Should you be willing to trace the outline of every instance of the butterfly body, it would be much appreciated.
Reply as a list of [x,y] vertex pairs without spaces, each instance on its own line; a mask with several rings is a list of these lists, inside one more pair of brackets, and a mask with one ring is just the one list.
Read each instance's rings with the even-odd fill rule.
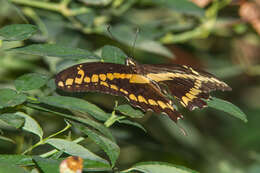
[[146,111],[151,110],[157,113],[165,113],[175,122],[183,116],[173,107],[172,102],[166,95],[171,95],[185,107],[191,110],[197,107],[202,108],[206,106],[206,102],[202,99],[209,99],[209,92],[215,90],[232,90],[229,86],[209,73],[186,66],[178,65],[152,65],[140,64],[127,57],[125,65],[120,64],[96,62],[79,64],[68,68],[58,73],[55,80],[57,87],[65,91],[72,92],[83,92],[94,91],[126,97],[133,107],[138,107]]

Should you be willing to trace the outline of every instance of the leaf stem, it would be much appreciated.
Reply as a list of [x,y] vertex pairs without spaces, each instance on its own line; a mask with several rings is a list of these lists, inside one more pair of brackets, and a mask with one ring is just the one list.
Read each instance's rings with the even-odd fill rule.
[[10,0],[10,2],[16,3],[18,4],[25,5],[33,7],[40,8],[48,10],[50,10],[58,12],[60,11],[60,5],[58,3],[48,2],[39,1],[31,0]]
[[45,141],[63,132],[70,128],[72,126],[70,124],[66,122],[66,124],[67,124],[65,128],[59,131],[58,132],[51,135],[41,140],[26,150],[21,154],[24,155],[29,152],[32,151],[32,150],[40,145],[45,144]]
[[115,122],[125,118],[125,116],[117,116],[115,113],[115,109],[118,105],[118,100],[117,102],[116,100],[115,105],[113,112],[111,114],[110,118],[108,119],[107,120],[104,124],[106,127],[109,127],[115,123]]

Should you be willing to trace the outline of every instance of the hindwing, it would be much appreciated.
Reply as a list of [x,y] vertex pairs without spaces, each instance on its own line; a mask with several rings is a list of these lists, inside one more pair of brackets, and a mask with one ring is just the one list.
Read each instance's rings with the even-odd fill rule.
[[223,91],[232,89],[228,85],[211,74],[202,70],[194,69],[192,67],[177,65],[167,66],[163,65],[155,66],[148,65],[144,65],[144,75],[148,77],[151,81],[157,82],[161,89],[166,91],[169,94],[175,97],[182,105],[190,110],[192,110],[197,107],[200,108],[207,106],[206,102],[202,99],[209,99],[209,92],[216,90],[221,90]]

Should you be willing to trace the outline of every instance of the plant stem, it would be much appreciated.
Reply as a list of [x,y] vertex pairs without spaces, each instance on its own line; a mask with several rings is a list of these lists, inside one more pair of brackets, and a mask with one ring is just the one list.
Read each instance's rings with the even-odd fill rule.
[[119,116],[121,117],[114,115],[112,112],[112,116],[103,124],[107,127],[109,127],[115,123],[115,122],[125,118],[125,116]]
[[25,5],[33,7],[40,8],[48,10],[56,11],[59,12],[60,10],[60,5],[58,3],[46,2],[41,1],[29,0],[8,0],[11,2],[23,5]]
[[66,126],[66,127],[60,131],[58,131],[58,132],[47,137],[41,140],[26,150],[21,154],[24,155],[29,152],[32,151],[32,150],[40,145],[45,144],[45,141],[63,132],[70,128],[71,126],[68,122]]
[[203,22],[196,28],[191,31],[189,31],[178,34],[167,33],[165,36],[160,39],[160,43],[161,42],[165,44],[168,44],[187,41],[191,39],[198,38],[206,38],[210,33],[214,27],[215,24],[217,19],[218,11],[223,8],[231,2],[231,0],[224,0],[220,1],[218,0],[214,0],[212,5],[207,9],[204,20],[203,18],[202,20]]

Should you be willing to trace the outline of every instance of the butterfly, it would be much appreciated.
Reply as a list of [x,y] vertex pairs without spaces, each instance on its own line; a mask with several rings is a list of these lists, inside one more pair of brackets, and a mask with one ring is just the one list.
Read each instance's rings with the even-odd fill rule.
[[183,65],[174,64],[166,65],[156,65],[140,64],[131,58],[126,58],[125,64],[119,64],[99,62],[83,63],[72,66],[58,73],[55,80],[57,88],[69,92],[85,92],[92,91],[125,97],[129,101],[132,106],[140,108],[144,111],[153,111],[158,114],[162,113],[167,115],[175,122],[183,117],[176,109],[173,105],[173,100],[178,102],[187,109],[192,110],[196,108],[202,108],[207,106],[206,100],[210,98],[209,92],[216,90],[228,91],[232,89],[227,84],[208,72]]

